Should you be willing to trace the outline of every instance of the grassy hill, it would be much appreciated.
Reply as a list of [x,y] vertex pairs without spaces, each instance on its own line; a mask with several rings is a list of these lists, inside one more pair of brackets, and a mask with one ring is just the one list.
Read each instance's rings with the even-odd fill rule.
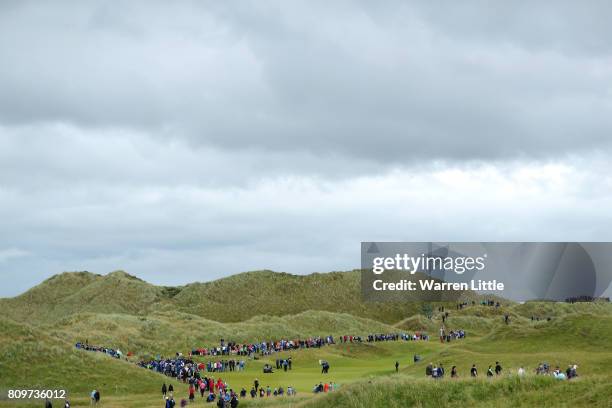
[[[118,394],[130,392],[147,393],[157,390],[159,376],[139,368],[128,362],[114,359],[100,353],[78,351],[71,345],[44,332],[8,319],[0,317],[0,373],[2,373],[0,383],[0,395],[5,395],[6,389],[61,389],[68,390],[68,396],[79,395],[86,395],[94,388],[98,387],[105,390],[105,393]],[[117,381],[117,379],[128,379],[124,381]]]
[[432,381],[434,380],[415,380],[401,376],[391,376],[371,381],[354,383],[335,393],[327,394],[299,404],[302,408],[343,407],[385,407],[398,408],[410,406],[425,407],[467,406],[472,407],[579,407],[583,406],[598,407],[609,407],[612,390],[610,383],[603,377],[560,382],[548,377],[530,377],[523,379],[516,377],[489,380],[483,379],[475,380],[469,379]]
[[362,302],[360,292],[360,271],[345,272],[317,273],[306,275],[296,275],[266,271],[244,273],[205,283],[196,283],[185,286],[175,298],[176,303],[180,310],[204,316],[215,316],[215,320],[232,322],[245,320],[262,314],[280,316],[299,313],[308,310],[318,310],[345,313],[393,324],[405,316],[415,313],[420,306],[413,302],[391,303]]
[[375,332],[393,332],[394,328],[383,323],[346,314],[316,311],[309,311],[284,317],[270,316],[258,316],[243,322],[229,323],[222,323],[206,319],[199,316],[178,312],[156,312],[146,316],[136,316],[125,314],[107,314],[79,313],[61,320],[51,325],[42,326],[51,334],[68,342],[88,340],[92,344],[101,344],[144,355],[154,355],[158,353],[172,355],[178,351],[185,353],[197,346],[216,346],[222,338],[228,341],[245,342],[272,340],[283,338],[295,339],[319,335],[360,334]]
[[121,271],[117,271],[104,276],[86,272],[63,273],[52,277],[24,293],[16,297],[8,299],[2,299],[0,304],[6,315],[18,321],[28,321],[33,323],[52,322],[71,314],[84,312],[113,313],[146,314],[154,305],[160,306],[169,299],[164,295],[164,288],[157,287]]
[[[445,344],[434,341],[429,350],[422,350],[424,364],[408,364],[399,374],[367,379],[349,384],[338,392],[315,397],[296,406],[314,408],[333,406],[368,407],[376,406],[395,407],[413,406],[426,407],[464,406],[485,407],[491,406],[508,407],[612,407],[612,374],[609,369],[612,365],[612,350],[608,344],[612,334],[612,305],[603,303],[572,304],[529,302],[529,304],[511,306],[504,311],[518,316],[527,309],[529,318],[519,317],[507,325],[495,316],[482,317],[485,311],[480,307],[467,308],[451,318],[450,322],[464,328],[470,319],[476,331],[468,331],[469,337],[463,341]],[[563,369],[569,364],[578,364],[580,377],[571,381],[558,381],[549,377],[533,375],[533,369],[541,362],[546,362],[553,367],[558,366]],[[423,371],[427,362],[444,365],[448,371],[453,364],[457,366],[460,378],[456,380],[447,378],[437,381],[424,378]],[[503,376],[489,380],[482,377],[486,368],[499,360],[506,369]],[[531,321],[531,313],[536,311],[554,316],[551,320]],[[469,378],[469,368],[475,363],[480,371],[481,378],[476,380]],[[514,374],[521,365],[528,371],[527,377],[520,379]],[[415,317],[399,324],[414,324]],[[278,406],[284,406],[280,400]]]
[[100,275],[87,272],[65,273],[51,277],[37,286],[14,298],[0,300],[0,304],[6,315],[18,321],[28,320],[33,323],[44,323],[55,322],[73,314],[86,312],[143,315],[156,311],[182,312],[221,322],[240,322],[260,315],[281,316],[300,313],[309,310],[325,311],[350,314],[391,324],[420,311],[420,305],[414,302],[388,303],[370,303],[361,301],[359,271],[328,273],[324,274],[298,275],[268,271],[248,272],[206,283],[197,283],[176,287],[155,286],[121,271]]
[[[316,350],[303,350],[280,354],[291,355],[294,361],[293,371],[262,376],[261,369],[264,363],[274,363],[276,355],[248,361],[246,371],[220,374],[233,388],[249,387],[256,376],[265,385],[273,387],[292,385],[298,389],[299,397],[294,399],[280,398],[241,402],[241,406],[363,407],[378,406],[402,407],[407,406],[440,407],[456,405],[469,406],[574,406],[607,407],[612,398],[609,368],[612,364],[612,352],[607,344],[612,332],[609,320],[612,316],[612,308],[595,305],[570,306],[566,311],[550,321],[533,322],[526,318],[517,319],[506,325],[496,316],[482,317],[480,307],[473,307],[475,324],[482,332],[468,332],[468,338],[442,344],[435,338],[429,341],[341,344]],[[60,331],[44,331],[3,319],[0,328],[3,334],[0,342],[2,387],[30,384],[47,387],[67,387],[80,406],[87,405],[87,391],[94,387],[103,390],[106,407],[156,407],[159,403],[158,388],[167,378],[101,354],[77,350],[67,341],[71,334],[95,329],[96,316],[84,314]],[[337,324],[344,329],[370,328],[371,322],[363,319],[353,323],[350,316],[325,312],[309,312],[280,318],[257,317],[246,322],[228,324],[234,330],[258,334],[257,327],[265,333],[267,320],[273,330],[314,330],[325,321],[331,326]],[[576,380],[562,382],[532,375],[532,369],[542,361],[565,368],[570,363],[578,363],[580,377]],[[424,367],[429,362],[443,364],[448,372],[452,365],[457,365],[461,379],[457,380],[445,379],[438,381],[424,378]],[[487,366],[499,360],[505,368],[503,378],[473,380],[468,378],[469,367],[476,363],[482,376]],[[337,393],[314,396],[309,390],[320,381],[333,381],[342,385]],[[469,308],[458,317],[451,314],[448,327],[462,324],[470,319]],[[333,368],[328,376],[321,376],[318,359],[327,359]],[[519,366],[524,366],[530,374],[520,381],[513,374]],[[174,339],[178,343],[183,333],[181,323],[177,323]],[[186,396],[185,386],[175,384],[178,396]],[[140,327],[138,323],[126,320],[119,325],[135,328]],[[393,366],[395,361],[400,361],[400,373],[395,375]],[[412,354],[420,354],[423,359],[418,363],[412,362]],[[438,316],[430,321],[434,328],[440,323]],[[80,325],[89,318],[93,319],[92,326]],[[214,321],[204,331],[214,331]],[[113,331],[108,329],[108,340],[112,341]],[[155,318],[162,320],[166,314],[158,313]],[[585,327],[593,327],[591,332],[583,332]]]
[[[272,387],[292,385],[298,389],[299,397],[241,401],[241,407],[281,406],[323,407],[418,406],[574,406],[605,407],[612,401],[611,372],[612,305],[608,303],[565,304],[549,302],[505,303],[499,308],[471,304],[462,310],[448,309],[450,316],[444,324],[447,329],[466,329],[467,339],[441,344],[434,336],[443,323],[435,304],[431,319],[422,314],[421,303],[361,303],[358,271],[298,276],[265,271],[246,273],[208,283],[199,283],[178,287],[157,287],[120,271],[103,276],[90,273],[67,273],[55,276],[15,298],[0,300],[3,315],[0,319],[0,407],[15,407],[15,401],[1,400],[8,388],[66,388],[74,406],[88,406],[88,393],[94,388],[101,389],[105,407],[160,407],[159,387],[170,378],[140,368],[131,362],[73,348],[77,340],[135,352],[138,356],[186,352],[193,347],[217,344],[218,340],[250,341],[318,335],[365,334],[373,332],[426,331],[433,335],[431,341],[346,344],[280,354],[293,356],[294,370],[262,376],[262,364],[274,363],[275,355],[247,361],[246,371],[220,374],[234,389],[249,388],[256,377]],[[523,365],[530,373],[540,361],[563,368],[572,362],[579,365],[580,378],[565,383],[531,375],[521,380],[510,374]],[[429,362],[458,367],[461,379],[426,380],[423,367]],[[491,381],[466,379],[470,366],[476,363],[482,373],[497,360],[505,367],[505,375]],[[341,385],[340,391],[315,397],[310,390],[318,381],[334,381]],[[318,360],[327,359],[333,368],[328,376],[321,376]],[[177,396],[186,397],[186,385],[174,382]],[[16,406],[39,407],[41,402],[25,401]],[[400,361],[400,373],[394,374],[394,361]],[[420,363],[411,361],[414,353],[423,357]],[[502,319],[507,313],[512,318],[507,326]]]

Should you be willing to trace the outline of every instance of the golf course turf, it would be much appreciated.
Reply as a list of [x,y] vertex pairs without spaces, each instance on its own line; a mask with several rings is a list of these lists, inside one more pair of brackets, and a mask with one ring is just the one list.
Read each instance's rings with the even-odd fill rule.
[[[186,384],[136,365],[140,358],[189,352],[194,347],[217,344],[220,338],[242,342],[334,335],[335,345],[262,355],[256,359],[237,357],[246,361],[245,371],[213,373],[215,379],[220,377],[234,390],[250,390],[256,377],[264,388],[295,387],[297,397],[241,398],[240,406],[364,407],[385,406],[393,407],[416,406],[431,407],[458,406],[609,406],[612,399],[612,376],[608,370],[612,365],[612,306],[608,303],[583,303],[577,304],[530,302],[523,304],[508,303],[495,307],[471,304],[459,311],[446,304],[449,317],[444,324],[447,329],[464,329],[467,337],[441,343],[436,334],[442,324],[442,315],[435,306],[431,318],[415,313],[416,305],[395,322],[356,317],[341,307],[342,313],[312,308],[298,313],[281,316],[257,315],[238,321],[223,322],[220,314],[215,320],[185,311],[173,312],[167,307],[152,308],[143,315],[116,309],[98,313],[77,308],[72,310],[54,298],[64,316],[56,315],[52,321],[18,322],[21,311],[6,308],[18,298],[3,300],[7,317],[0,318],[0,365],[2,396],[9,389],[65,389],[73,407],[88,406],[91,389],[101,390],[101,407],[164,407],[160,389],[163,383],[173,384],[177,403],[188,396]],[[339,343],[340,335],[366,336],[371,333],[412,333],[425,330],[430,336],[429,340]],[[569,364],[578,364],[578,377],[571,380],[556,380],[549,376],[535,376],[534,369],[541,362],[565,370]],[[75,348],[73,344],[86,338],[91,344],[131,351],[135,354],[127,359],[115,359],[105,354]],[[292,358],[292,370],[263,374],[263,365],[288,356]],[[424,375],[428,363],[445,366],[446,376],[436,381]],[[42,400],[19,401],[2,399],[0,407],[42,407]],[[321,382],[338,383],[337,391],[315,395],[311,389]],[[487,367],[497,361],[503,366],[502,374],[488,380],[485,375]],[[327,360],[331,366],[329,374],[321,374],[320,360]],[[469,371],[473,363],[479,368],[479,378],[470,378]],[[233,358],[195,356],[197,362]],[[457,365],[459,379],[450,379],[450,368]],[[528,373],[520,379],[515,373],[521,365]],[[198,392],[195,405],[213,406],[202,401]],[[510,315],[510,324],[504,324],[503,314]],[[415,353],[422,358],[419,362],[412,361]],[[399,373],[395,372],[395,361],[399,363]],[[54,400],[55,407],[64,401]]]

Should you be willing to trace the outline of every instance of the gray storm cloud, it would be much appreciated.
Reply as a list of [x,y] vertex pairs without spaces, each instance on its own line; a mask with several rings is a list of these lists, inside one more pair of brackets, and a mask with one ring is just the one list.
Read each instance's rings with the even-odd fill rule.
[[611,125],[612,71],[610,52],[609,4],[587,8],[565,2],[545,7],[522,3],[491,7],[478,2],[455,8],[428,4],[372,6],[367,3],[341,3],[327,8],[321,3],[248,2],[239,4],[188,2],[179,5],[160,2],[132,3],[119,10],[109,2],[29,3],[5,4],[1,17],[0,39],[1,78],[0,116],[6,124],[61,120],[85,127],[125,127],[141,129],[161,137],[184,138],[198,146],[212,145],[233,149],[259,147],[271,150],[327,151],[385,162],[406,163],[407,158],[430,158],[487,159],[519,155],[548,156],[566,152],[607,147]]
[[12,295],[62,270],[86,269],[101,272],[122,268],[157,283],[168,284],[210,279],[249,269],[270,268],[300,273],[359,267],[359,241],[556,240],[575,241],[610,240],[611,169],[609,163],[612,111],[611,5],[597,1],[586,7],[573,2],[491,4],[482,2],[447,3],[295,2],[131,2],[120,6],[110,2],[25,2],[3,2],[0,12],[0,272],[14,284],[0,288],[0,295]]

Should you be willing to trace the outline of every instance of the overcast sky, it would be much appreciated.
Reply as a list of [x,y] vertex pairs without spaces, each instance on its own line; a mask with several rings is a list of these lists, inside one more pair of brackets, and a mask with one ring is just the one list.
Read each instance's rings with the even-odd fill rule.
[[103,274],[121,268],[155,284],[184,284],[262,268],[298,273],[359,268],[360,241],[546,240],[565,241],[612,241],[612,2],[496,2],[431,2],[293,2],[281,1],[228,2],[92,2],[48,2],[6,1],[0,3],[0,274],[0,296],[13,296],[61,271],[87,270]]

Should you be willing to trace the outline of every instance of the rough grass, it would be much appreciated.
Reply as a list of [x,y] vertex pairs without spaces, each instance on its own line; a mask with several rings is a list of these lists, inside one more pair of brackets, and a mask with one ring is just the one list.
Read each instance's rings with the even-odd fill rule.
[[[348,344],[291,352],[294,370],[264,376],[261,370],[264,363],[273,363],[276,356],[247,362],[247,371],[221,374],[234,389],[249,388],[257,376],[264,386],[295,386],[299,392],[298,397],[242,401],[240,406],[366,407],[529,406],[610,406],[612,396],[610,368],[612,364],[612,304],[572,304],[530,302],[523,304],[505,304],[502,308],[471,306],[459,311],[447,306],[450,316],[445,325],[448,329],[464,329],[468,331],[467,339],[443,344],[435,339],[442,322],[437,311],[431,320],[420,315],[421,304],[361,304],[357,286],[358,274],[342,273],[304,277],[268,272],[244,274],[210,283],[177,288],[156,287],[119,271],[107,276],[84,273],[59,275],[18,297],[1,301],[4,317],[0,318],[0,407],[42,406],[40,402],[1,401],[7,388],[66,388],[75,407],[89,405],[88,394],[94,387],[102,391],[104,407],[163,407],[159,390],[163,382],[169,383],[170,379],[98,353],[75,350],[74,342],[84,340],[141,354],[187,352],[192,346],[216,344],[220,338],[247,341],[316,335],[425,330],[433,336],[431,341]],[[547,378],[529,376],[522,380],[508,374],[523,366],[531,373],[539,361],[564,368],[571,363],[578,363],[580,376],[576,381],[557,382]],[[460,379],[435,381],[424,378],[425,365],[429,362],[458,367]],[[503,378],[491,380],[466,378],[471,364],[477,364],[481,375],[496,361],[500,361],[505,368]],[[342,385],[339,392],[315,397],[310,391],[318,381],[333,381]],[[320,375],[319,359],[329,360],[332,368],[328,376]],[[186,397],[186,386],[175,382],[176,396]],[[412,362],[413,353],[421,355],[424,359],[416,364]],[[505,312],[512,317],[509,326],[502,323]],[[400,374],[394,374],[394,361],[400,361]],[[531,314],[552,320],[531,321]]]
[[326,311],[349,314],[392,324],[420,311],[420,304],[413,302],[390,303],[380,302],[376,303],[362,302],[360,294],[360,271],[304,275],[296,275],[268,271],[248,272],[206,283],[195,283],[180,287],[157,287],[121,271],[117,271],[104,276],[86,272],[66,273],[54,276],[21,295],[10,299],[0,299],[0,307],[6,310],[6,315],[18,321],[28,321],[34,324],[54,322],[72,314],[85,312],[147,315],[155,311],[182,312],[222,322],[239,322],[261,315],[280,316],[296,314],[309,310]]
[[346,314],[317,311],[308,311],[299,314],[282,317],[274,316],[258,316],[243,322],[231,323],[222,323],[206,319],[199,316],[182,313],[158,312],[145,317],[122,314],[105,314],[83,313],[73,315],[52,325],[42,326],[55,336],[71,343],[88,340],[92,344],[100,344],[143,355],[154,355],[160,353],[164,355],[173,355],[176,351],[186,352],[197,346],[216,346],[222,338],[229,341],[246,342],[272,340],[283,338],[294,339],[320,335],[355,334],[391,332],[395,329],[391,326],[368,319],[359,318]]
[[7,389],[64,389],[69,391],[69,395],[78,394],[85,395],[95,387],[103,388],[106,394],[137,393],[151,392],[155,388],[160,376],[141,369],[130,363],[111,358],[101,353],[86,352],[77,350],[66,343],[41,331],[0,317],[0,390],[0,396],[5,398]]
[[449,380],[414,380],[401,376],[395,376],[368,382],[359,382],[343,388],[339,391],[301,403],[300,407],[308,408],[331,407],[410,407],[440,407],[459,406],[482,407],[557,407],[572,406],[609,407],[612,395],[612,385],[604,378],[578,379],[574,381],[561,382],[548,377],[531,377],[520,379],[516,377],[488,380],[484,379]]
[[6,315],[17,321],[27,321],[33,324],[54,322],[71,314],[83,312],[145,314],[154,306],[163,308],[169,300],[164,294],[164,289],[150,284],[121,271],[117,271],[104,276],[83,272],[57,274],[19,296],[9,299],[2,299],[0,304]]

